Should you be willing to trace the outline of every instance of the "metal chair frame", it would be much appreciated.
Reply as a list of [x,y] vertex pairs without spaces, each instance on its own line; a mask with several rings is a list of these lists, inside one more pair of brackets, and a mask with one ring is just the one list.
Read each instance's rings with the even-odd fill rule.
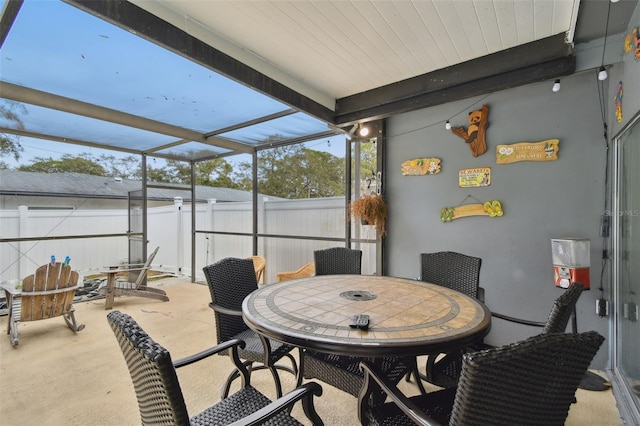
[[[239,350],[239,357],[244,360],[249,372],[262,369],[269,369],[273,377],[278,398],[282,395],[282,385],[277,370],[282,370],[298,375],[298,366],[296,361],[290,353],[294,347],[269,339],[247,327],[242,318],[242,300],[258,287],[252,258],[244,259],[228,257],[213,264],[204,267],[203,271],[208,284],[212,300],[209,307],[214,311],[218,343],[233,339],[242,339],[247,345]],[[230,374],[222,391],[223,398],[228,395],[232,382],[241,376],[237,369]],[[276,364],[282,357],[287,357],[291,361],[292,367]]]
[[[143,425],[195,425],[263,425],[266,421],[270,424],[302,426],[300,422],[293,418],[289,414],[295,403],[301,401],[306,415],[313,425],[321,426],[323,423],[315,409],[313,397],[322,395],[322,389],[319,384],[311,382],[297,388],[273,402],[250,385],[250,375],[239,357],[238,350],[246,344],[240,339],[230,340],[188,357],[173,362],[169,351],[156,342],[129,316],[118,311],[108,313],[107,318],[121,349],[132,379]],[[228,352],[235,366],[242,378],[242,386],[237,392],[190,418],[177,375],[176,370],[223,352]]]

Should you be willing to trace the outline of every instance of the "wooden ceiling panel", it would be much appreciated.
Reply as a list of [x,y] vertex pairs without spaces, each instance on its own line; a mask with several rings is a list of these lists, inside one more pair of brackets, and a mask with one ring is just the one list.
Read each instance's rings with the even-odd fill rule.
[[[496,52],[503,49],[503,45],[496,14],[495,8],[493,2],[481,2],[477,3],[474,3],[474,11],[480,25],[482,36],[482,40],[476,40],[478,52],[486,52],[485,54]],[[486,50],[482,50],[482,44],[484,44]]]
[[495,2],[495,10],[499,32],[500,34],[501,45],[500,50],[507,49],[520,44],[518,30],[515,19],[515,2]]
[[[495,74],[517,72],[518,66],[529,67],[544,63],[528,61],[551,61],[571,55],[572,46],[566,43],[565,34],[571,36],[577,25],[576,18],[580,5],[592,6],[593,0],[411,0],[401,1],[379,0],[220,0],[213,2],[194,0],[164,0],[161,7],[172,12],[167,14],[147,0],[129,0],[161,18],[171,14],[172,24],[193,35],[175,16],[194,17],[216,37],[207,37],[212,48],[217,49],[216,38],[236,47],[235,53],[227,53],[257,71],[323,106],[331,108],[331,100],[342,105],[334,111],[342,116],[385,104],[399,102],[410,97],[413,90],[422,93],[435,84],[441,91],[446,89],[445,81],[460,85],[463,79],[492,78]],[[570,72],[573,61],[568,60],[535,69],[549,69],[549,76],[541,75],[536,78],[547,79],[554,75]],[[543,46],[552,45],[551,51],[562,56],[540,54],[526,45],[551,38],[552,42],[542,42]],[[522,70],[513,83],[535,77],[535,73]],[[501,52],[499,61],[478,60]],[[479,64],[491,64],[490,69],[478,69]],[[88,4],[89,0],[66,0]]]
[[455,12],[460,21],[459,28],[465,29],[459,32],[465,39],[469,47],[467,52],[464,56],[467,60],[472,59],[480,55],[485,55],[489,53],[487,46],[487,42],[485,39],[484,29],[479,20],[477,11],[471,0],[454,2]]
[[[535,11],[535,5],[529,2],[516,2],[514,5],[514,19],[516,27],[518,30],[518,43],[522,43],[526,40],[531,41],[535,39],[535,26],[539,21],[538,16]],[[550,29],[546,30],[550,32]]]

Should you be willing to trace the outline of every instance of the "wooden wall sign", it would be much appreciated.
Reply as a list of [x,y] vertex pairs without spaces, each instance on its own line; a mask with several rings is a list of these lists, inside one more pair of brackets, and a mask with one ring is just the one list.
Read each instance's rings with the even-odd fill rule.
[[470,187],[480,187],[489,186],[491,182],[490,174],[491,170],[488,166],[483,168],[477,168],[463,169],[459,170],[459,187],[463,188]]
[[476,216],[503,217],[504,213],[500,200],[494,200],[492,201],[487,201],[481,204],[467,204],[454,207],[444,207],[441,209],[440,218],[441,222],[445,223],[457,219],[465,217]]
[[441,171],[441,160],[438,158],[420,158],[406,161],[401,164],[401,169],[402,175],[415,175],[436,174]]
[[535,143],[525,142],[507,145],[498,145],[496,148],[496,164],[506,164],[523,161],[553,161],[558,159],[559,143],[559,139],[551,139]]

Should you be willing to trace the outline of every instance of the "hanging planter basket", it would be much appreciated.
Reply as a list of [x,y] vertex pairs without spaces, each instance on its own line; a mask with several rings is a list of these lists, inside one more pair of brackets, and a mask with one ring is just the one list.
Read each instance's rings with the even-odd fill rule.
[[387,205],[383,198],[378,194],[372,193],[373,194],[365,195],[351,202],[349,206],[349,213],[354,219],[359,220],[364,224],[375,226],[380,236],[384,235],[386,232],[385,225],[387,217]]

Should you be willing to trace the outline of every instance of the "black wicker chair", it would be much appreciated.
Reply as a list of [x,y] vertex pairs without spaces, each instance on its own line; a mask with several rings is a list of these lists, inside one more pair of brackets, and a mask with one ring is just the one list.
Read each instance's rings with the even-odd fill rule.
[[421,280],[427,282],[453,289],[476,299],[483,300],[483,291],[479,286],[480,271],[482,260],[476,257],[468,256],[464,254],[449,251],[447,252],[425,253],[420,254],[421,274]]
[[[239,350],[239,357],[244,360],[249,371],[268,368],[273,376],[278,397],[282,396],[282,386],[277,370],[285,370],[297,376],[298,370],[297,363],[290,353],[294,347],[267,338],[249,328],[242,319],[242,303],[245,297],[258,288],[253,261],[249,259],[233,258],[229,257],[202,268],[210,290],[212,301],[209,305],[214,311],[218,344],[233,339],[242,339],[247,345]],[[234,370],[230,375],[222,392],[222,398],[227,397],[232,382],[240,376],[238,371]],[[292,367],[275,364],[283,357],[287,357],[291,361]],[[254,362],[260,365],[254,366]]]
[[[498,348],[465,354],[463,358],[463,367],[458,387],[408,398],[373,367],[363,362],[362,367],[365,372],[365,385],[359,397],[359,417],[362,425],[446,425],[524,425],[563,425],[581,379],[604,339],[595,330],[581,334],[555,333],[541,334],[520,342]],[[391,398],[391,402],[380,404],[375,402],[377,393],[381,389]]]
[[[123,352],[134,386],[143,425],[228,425],[232,423],[236,425],[302,425],[289,415],[294,403],[301,400],[305,413],[314,425],[324,424],[315,410],[313,397],[322,395],[322,389],[319,384],[311,382],[297,388],[283,397],[273,402],[250,385],[250,376],[238,356],[238,349],[245,345],[241,340],[231,340],[189,357],[173,362],[168,351],[146,334],[133,318],[118,311],[112,311],[107,317],[110,325]],[[222,351],[229,351],[237,370],[241,372],[243,379],[243,386],[234,394],[190,418],[187,409],[177,376],[176,369],[196,362]]]
[[341,247],[335,247],[326,249],[314,251],[315,271],[315,275],[361,274],[361,267],[362,251]]
[[[484,291],[479,285],[480,270],[482,259],[455,252],[448,252],[424,253],[420,254],[421,276],[422,281],[432,283],[458,291],[464,294],[482,301],[484,300]],[[426,392],[419,378],[442,387],[455,387],[460,372],[461,360],[464,350],[460,349],[443,355],[435,354],[428,356],[426,366],[426,375],[419,374],[416,366],[413,372],[418,386],[422,393]],[[409,382],[411,374],[407,374],[406,379]]]
[[[359,366],[363,358],[359,357],[335,355],[309,350],[304,350],[301,367],[304,377],[308,379],[318,379],[352,395],[357,396],[363,383],[364,376]],[[361,265],[362,251],[339,247],[314,251],[314,257],[317,275],[361,274]],[[397,357],[383,357],[375,361],[380,369],[388,377],[397,383],[403,376],[412,364],[408,363],[406,359]]]
[[[492,312],[492,317],[524,325],[542,328],[540,334],[551,333],[561,333],[565,332],[569,321],[575,309],[575,305],[585,287],[579,283],[574,283],[554,301],[546,322],[539,322],[516,318],[494,312]],[[427,359],[427,381],[446,388],[456,386],[459,378],[462,367],[462,353],[453,353],[445,355],[434,364],[433,359]],[[493,348],[494,347],[483,342],[479,342],[464,351],[474,351]]]

